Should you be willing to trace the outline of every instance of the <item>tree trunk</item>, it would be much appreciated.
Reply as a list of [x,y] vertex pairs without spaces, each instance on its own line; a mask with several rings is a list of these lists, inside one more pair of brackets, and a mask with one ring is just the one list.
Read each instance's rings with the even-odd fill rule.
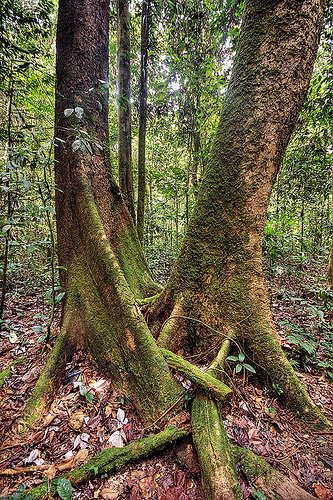
[[134,192],[133,187],[131,132],[131,114],[130,91],[130,81],[131,77],[130,66],[130,31],[129,10],[128,0],[117,0],[118,38],[118,49],[117,53],[118,59],[118,151],[118,159],[119,181],[121,191],[128,209],[135,224]]
[[140,82],[140,105],[139,128],[138,153],[138,191],[137,214],[137,229],[139,240],[143,245],[144,225],[145,204],[146,184],[145,157],[146,126],[147,118],[147,92],[148,70],[148,56],[149,36],[150,14],[150,0],[143,0],[142,5],[141,30],[141,59]]
[[[66,363],[77,343],[84,344],[104,372],[113,378],[115,385],[130,398],[144,421],[152,422],[179,398],[178,387],[156,345],[135,301],[134,295],[139,298],[156,293],[158,289],[151,278],[130,216],[124,205],[118,188],[111,176],[107,152],[108,128],[107,86],[108,74],[108,2],[94,2],[74,0],[60,0],[57,35],[56,108],[56,145],[55,152],[56,199],[59,263],[62,268],[61,283],[66,291],[62,328],[54,349],[35,388],[25,412],[27,422],[32,422],[38,417],[59,380]],[[75,110],[68,118],[68,110]]]
[[[150,319],[161,346],[176,352],[184,349],[192,353],[214,348],[216,353],[225,337],[233,335],[247,346],[254,363],[283,391],[282,398],[287,405],[297,411],[315,425],[328,425],[326,420],[307,395],[282,351],[275,333],[262,267],[262,241],[265,218],[273,185],[284,153],[306,95],[316,54],[325,4],[324,0],[290,2],[249,0],[245,4],[244,17],[231,79],[224,101],[220,121],[189,228],[167,287],[152,309]],[[171,320],[164,324],[166,317],[171,314]]]

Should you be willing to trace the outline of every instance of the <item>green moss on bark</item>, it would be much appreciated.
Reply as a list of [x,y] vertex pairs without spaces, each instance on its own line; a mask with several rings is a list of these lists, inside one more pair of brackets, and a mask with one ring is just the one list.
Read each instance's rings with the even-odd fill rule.
[[219,412],[214,401],[202,395],[198,395],[195,399],[192,405],[192,427],[193,439],[197,452],[199,460],[205,497],[208,500],[215,500],[219,499],[228,500],[242,500],[243,496],[241,488],[238,481],[232,449],[224,428]]
[[[68,479],[73,486],[77,486],[101,475],[121,470],[126,464],[163,449],[189,434],[189,432],[185,429],[168,426],[165,430],[151,437],[133,442],[122,448],[108,448],[99,453],[89,460],[83,465],[60,477]],[[41,500],[48,493],[53,496],[56,492],[55,478],[52,482],[50,490],[48,490],[47,484],[43,484],[26,492],[34,500]]]

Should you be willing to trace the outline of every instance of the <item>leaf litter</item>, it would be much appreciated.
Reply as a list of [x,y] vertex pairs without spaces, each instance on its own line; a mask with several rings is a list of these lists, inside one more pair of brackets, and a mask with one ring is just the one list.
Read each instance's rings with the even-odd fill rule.
[[[0,372],[9,366],[1,389],[0,417],[2,446],[0,450],[0,496],[12,495],[22,483],[29,488],[85,462],[99,451],[111,446],[122,447],[136,439],[149,435],[130,406],[95,369],[90,359],[86,359],[85,352],[78,350],[67,368],[63,383],[41,424],[32,430],[28,441],[23,442],[9,433],[29,397],[51,347],[39,342],[41,328],[45,328],[47,320],[36,319],[36,314],[47,315],[47,308],[37,296],[13,294],[8,298],[5,319],[9,328],[1,333],[0,360]],[[320,500],[333,500],[333,442],[330,434],[311,433],[299,424],[292,413],[280,407],[276,393],[270,389],[259,387],[251,373],[246,373],[247,385],[243,384],[243,374],[234,377],[235,391],[228,407],[222,409],[223,420],[230,441],[253,451]],[[200,477],[196,454],[189,439],[151,458],[127,466],[119,473],[96,479],[78,488],[73,489],[72,498],[87,498],[139,500],[143,499],[174,500],[204,499],[200,485]],[[312,338],[320,345],[321,331],[313,304],[319,298],[308,295],[313,288],[311,277],[318,273],[318,267],[308,269],[299,277],[277,273],[269,282],[273,313],[281,345],[289,356],[296,349],[295,358],[299,364],[295,367],[306,389],[328,418],[333,419],[332,385],[324,372],[319,372],[311,359],[304,363],[304,354],[294,342],[289,325],[296,325],[295,331],[311,331]],[[317,362],[327,362],[327,350],[318,348],[316,352]],[[244,499],[249,497],[252,487],[240,478]],[[333,313],[327,310],[321,318],[333,324]],[[304,304],[290,298],[303,297]]]

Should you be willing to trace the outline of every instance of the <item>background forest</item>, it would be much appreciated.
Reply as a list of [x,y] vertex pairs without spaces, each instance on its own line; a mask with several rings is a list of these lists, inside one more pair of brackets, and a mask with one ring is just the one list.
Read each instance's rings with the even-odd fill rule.
[[[165,283],[185,232],[207,159],[229,77],[241,19],[242,1],[190,0],[181,3],[171,0],[167,2],[153,1],[149,3],[148,20],[147,99],[145,216],[143,244],[146,257],[157,282]],[[54,130],[55,40],[56,5],[49,0],[4,0],[0,13],[0,118],[1,288],[0,319],[3,315],[6,293],[34,290],[55,308],[65,294],[59,287],[57,274],[53,166]],[[332,241],[333,229],[333,213],[331,188],[333,154],[332,137],[333,103],[332,76],[332,30],[329,8],[320,47],[307,99],[285,156],[273,192],[266,222],[263,245],[266,269],[270,276],[281,275],[288,266],[302,273],[306,262],[318,263],[320,275],[312,290],[326,300],[329,294],[318,284],[324,276]],[[141,2],[131,2],[130,6],[132,150],[132,166],[135,201],[138,196],[138,145],[140,114],[140,64]],[[110,73],[110,142],[109,147],[113,175],[118,178],[117,21],[116,4],[111,4]],[[46,334],[45,328],[35,325],[41,335]],[[7,322],[4,327],[9,335],[12,326]]]
[[[242,3],[236,1],[220,2],[195,0],[183,2],[150,2],[146,149],[146,193],[144,249],[157,281],[164,282],[184,234],[217,123],[237,39]],[[1,6],[1,88],[0,131],[1,173],[1,260],[8,287],[17,289],[29,283],[37,288],[49,286],[54,244],[54,224],[52,159],[54,140],[53,134],[55,45],[54,25],[56,16],[55,6],[49,1],[32,2],[7,0]],[[330,250],[333,230],[331,188],[333,150],[331,132],[333,113],[332,74],[332,27],[326,24],[307,100],[287,152],[274,189],[265,229],[264,250],[270,272],[277,272],[277,257],[293,257],[299,261],[310,258],[317,260],[326,259]],[[133,172],[135,194],[137,190],[137,170],[139,115],[141,3],[131,2],[131,85]],[[116,13],[114,5],[111,12],[110,71],[110,152],[114,176],[118,176],[117,85],[117,52]]]
[[[147,17],[149,30],[146,75],[148,80],[147,103],[145,198],[145,218],[143,240],[145,254],[157,282],[165,283],[185,232],[209,151],[229,77],[240,25],[242,1],[190,0],[181,3],[171,0],[167,2],[150,1]],[[56,6],[51,0],[4,0],[0,13],[0,124],[1,288],[0,319],[3,315],[6,294],[30,290],[39,295],[53,310],[46,326],[35,325],[42,341],[50,331],[54,309],[64,296],[58,281],[54,200],[53,162],[54,136],[55,36]],[[309,292],[324,302],[319,306],[311,304],[314,317],[321,318],[329,306],[330,293],[323,284],[333,236],[333,213],[331,189],[333,155],[332,134],[333,106],[332,73],[333,69],[331,11],[329,7],[308,96],[276,181],[267,216],[263,245],[267,276],[273,278],[296,271],[301,279],[307,263],[314,265],[316,276]],[[135,202],[138,197],[138,149],[140,117],[140,58],[140,39],[142,16],[141,2],[130,3],[132,166]],[[110,14],[111,22],[110,57],[110,139],[109,148],[113,175],[118,178],[118,109],[121,105],[117,99],[117,7],[112,3]],[[303,331],[291,331],[293,343],[302,343],[303,358],[314,353],[314,348]],[[14,328],[8,319],[3,325],[4,334],[16,338]],[[329,377],[333,379],[333,367],[329,357],[323,364]],[[76,128],[78,141],[89,148],[89,143]],[[280,296],[287,293],[282,286]]]

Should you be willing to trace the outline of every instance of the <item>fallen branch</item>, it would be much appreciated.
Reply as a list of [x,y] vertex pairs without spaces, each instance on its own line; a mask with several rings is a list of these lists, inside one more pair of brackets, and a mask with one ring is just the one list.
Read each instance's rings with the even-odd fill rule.
[[[135,441],[122,448],[109,448],[102,451],[90,459],[83,465],[72,470],[61,477],[67,479],[71,482],[72,486],[76,486],[103,474],[108,474],[113,471],[121,470],[128,462],[136,460],[160,450],[189,434],[189,431],[183,428],[177,428],[169,425],[166,429],[151,437]],[[56,492],[56,485],[60,477],[50,480],[51,485],[45,483],[25,492],[32,500],[42,499],[48,492],[52,497]]]
[[0,475],[4,475],[11,476],[18,474],[30,473],[43,472],[49,468],[49,466],[47,465],[44,465],[40,466],[20,467],[13,469],[1,469],[0,471]]

